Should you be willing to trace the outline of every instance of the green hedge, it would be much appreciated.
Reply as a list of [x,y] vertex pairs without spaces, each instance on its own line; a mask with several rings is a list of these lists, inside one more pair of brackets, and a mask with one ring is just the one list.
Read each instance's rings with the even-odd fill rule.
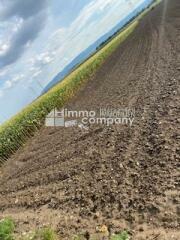
[[18,149],[24,144],[29,137],[33,136],[34,132],[38,130],[42,125],[46,116],[53,108],[58,107],[62,107],[77,91],[82,84],[84,82],[101,66],[104,61],[118,46],[122,42],[133,32],[139,21],[133,21],[126,29],[122,31],[110,42],[98,52],[81,65],[61,82],[54,87],[45,94],[39,98],[15,116],[0,127],[0,161],[1,163],[6,160]]

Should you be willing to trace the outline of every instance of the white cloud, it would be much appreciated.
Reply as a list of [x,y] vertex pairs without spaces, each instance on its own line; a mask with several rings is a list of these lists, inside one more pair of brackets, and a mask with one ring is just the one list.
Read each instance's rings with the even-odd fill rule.
[[6,89],[13,87],[12,86],[12,81],[8,80],[5,82],[5,83],[3,88]]
[[32,78],[35,78],[41,74],[43,72],[40,70],[36,72],[32,75]]
[[0,90],[1,92],[1,96],[4,91],[9,89],[13,87],[19,82],[22,80],[23,80],[24,76],[24,74],[18,74],[14,76],[10,79],[12,80],[9,80],[5,81],[5,82]]
[[31,70],[33,70],[37,68],[38,67],[42,67],[42,66],[50,63],[54,60],[55,52],[51,52],[45,51],[47,52],[42,52],[41,54],[37,55],[33,58],[30,59],[29,62],[31,65]]
[[4,53],[8,50],[9,46],[9,45],[5,43],[1,45],[1,42],[0,45],[0,55],[6,54]]
[[24,74],[19,74],[15,76],[14,76],[11,81],[12,83],[16,83],[23,79],[25,77]]
[[14,31],[12,32],[17,32],[21,27],[24,21],[22,18],[17,18],[14,20],[16,20],[12,29]]

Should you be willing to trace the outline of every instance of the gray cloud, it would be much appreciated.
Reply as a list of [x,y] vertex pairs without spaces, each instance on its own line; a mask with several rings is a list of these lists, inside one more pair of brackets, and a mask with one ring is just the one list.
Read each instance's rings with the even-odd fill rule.
[[43,27],[45,22],[46,16],[43,12],[36,16],[36,18],[31,18],[24,22],[22,26],[13,38],[11,42],[10,48],[2,55],[0,57],[0,67],[3,67],[7,65],[11,64],[17,60],[23,53],[26,47],[27,43],[31,42],[36,38]]
[[47,7],[47,0],[6,0],[7,2],[3,9],[2,11],[1,9],[0,19],[2,20],[6,20],[6,19],[14,16],[18,16],[24,19],[26,19],[32,16],[37,14],[41,11]]
[[7,4],[1,12],[0,17],[1,15],[0,19],[4,21],[9,21],[9,18],[16,16],[24,20],[21,26],[21,27],[13,36],[10,43],[10,47],[7,50],[3,55],[0,55],[0,68],[11,64],[17,61],[22,55],[25,50],[28,43],[30,43],[37,38],[38,35],[45,25],[46,20],[47,16],[47,0],[9,0]]

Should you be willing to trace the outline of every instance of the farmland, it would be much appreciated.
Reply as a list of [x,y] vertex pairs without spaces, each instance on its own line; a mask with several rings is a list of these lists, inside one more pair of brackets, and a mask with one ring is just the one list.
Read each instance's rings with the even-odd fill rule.
[[[38,109],[38,116],[43,108],[36,108],[37,104],[42,107],[47,102],[53,103],[42,111],[41,117],[36,118],[39,122],[34,124],[36,133],[26,144],[10,157],[7,148],[1,154],[2,160],[8,158],[1,168],[0,183],[0,218],[6,218],[10,215],[15,221],[18,234],[49,226],[56,230],[59,239],[71,240],[73,235],[83,239],[96,239],[102,232],[106,234],[107,240],[125,231],[132,240],[148,239],[169,240],[179,240],[180,233],[179,216],[179,174],[178,170],[179,162],[179,105],[180,47],[179,43],[180,37],[180,4],[179,0],[161,1],[161,3],[141,19],[137,20],[98,53],[82,65],[46,95],[36,101],[29,109]],[[38,130],[42,120],[46,113],[55,106],[54,101],[57,105],[76,110],[96,110],[100,107],[123,108],[135,108],[136,112],[135,121],[132,126],[126,125],[113,125],[109,126],[93,125],[86,131],[77,127],[61,128],[48,128],[43,126]],[[31,135],[31,128],[27,133]],[[16,142],[13,138],[12,145]],[[78,88],[78,94],[75,93]],[[11,139],[7,142],[11,143]]]

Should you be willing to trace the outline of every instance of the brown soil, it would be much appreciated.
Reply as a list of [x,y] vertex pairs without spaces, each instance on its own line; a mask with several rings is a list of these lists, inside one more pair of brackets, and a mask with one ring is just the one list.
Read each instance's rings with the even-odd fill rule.
[[180,157],[179,139],[180,121],[180,100],[179,95],[180,65],[180,0],[168,0],[163,2],[144,17],[135,31],[106,61],[96,74],[69,104],[67,107],[74,110],[92,109],[93,110],[108,106],[119,108],[127,107],[136,109],[136,117],[132,127],[125,125],[113,125],[109,127],[93,125],[86,131],[77,127],[63,128],[42,128],[28,144],[10,159],[1,169],[0,184],[0,218],[11,215],[19,225],[18,232],[26,231],[45,225],[50,225],[58,230],[63,239],[69,239],[75,233],[87,230],[91,234],[105,224],[111,232],[119,231],[125,228],[129,230],[133,240],[150,239],[158,239],[163,240],[180,239],[180,206],[178,169]]

